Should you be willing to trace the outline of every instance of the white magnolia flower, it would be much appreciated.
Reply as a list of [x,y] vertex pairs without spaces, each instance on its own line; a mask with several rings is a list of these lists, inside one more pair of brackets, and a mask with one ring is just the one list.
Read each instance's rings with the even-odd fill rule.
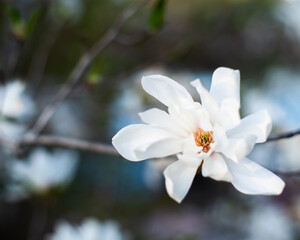
[[211,86],[209,93],[197,79],[191,83],[197,90],[200,95],[202,104],[194,101],[186,89],[170,78],[159,75],[146,76],[142,80],[142,85],[145,91],[168,107],[168,113],[155,108],[146,111],[139,114],[144,124],[138,124],[130,125],[122,129],[113,137],[112,142],[114,146],[124,158],[133,161],[139,161],[151,158],[158,158],[176,154],[179,160],[165,168],[164,174],[166,181],[166,188],[169,195],[178,202],[181,202],[187,193],[197,172],[201,170],[204,177],[210,177],[216,180],[231,182],[237,190],[246,194],[264,194],[269,195],[281,193],[285,185],[282,180],[266,169],[246,158],[256,143],[260,143],[265,141],[271,129],[271,119],[266,111],[260,111],[241,119],[239,114],[240,104],[240,76],[238,71],[227,68],[218,68],[213,74]]
[[53,234],[45,239],[50,240],[123,240],[127,239],[126,235],[122,232],[117,222],[110,220],[102,223],[97,220],[93,218],[88,218],[79,226],[73,226],[65,221],[60,221],[56,226],[54,234]]
[[39,193],[43,193],[51,188],[68,184],[73,178],[75,171],[77,167],[78,160],[78,156],[76,152],[65,150],[56,150],[52,153],[49,152],[41,148],[36,148],[30,155],[28,161],[14,160],[9,163],[9,171],[15,183],[13,184],[18,184],[26,190],[35,192]]
[[19,81],[9,82],[6,86],[0,88],[0,104],[1,114],[7,117],[15,118],[19,118],[28,115],[33,112],[33,104],[30,98],[24,93],[25,89],[25,84]]

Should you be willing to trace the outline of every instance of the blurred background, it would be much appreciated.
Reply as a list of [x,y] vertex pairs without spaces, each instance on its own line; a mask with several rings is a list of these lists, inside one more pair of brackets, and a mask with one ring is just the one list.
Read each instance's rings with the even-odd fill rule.
[[[82,55],[96,43],[122,14],[127,9],[134,8],[142,2],[137,0],[0,0],[0,104],[1,108],[0,129],[0,240],[44,239],[67,240],[169,239],[184,240],[204,239],[217,240],[245,239],[250,240],[281,240],[300,239],[300,175],[287,173],[300,171],[300,136],[258,145],[248,158],[279,174],[287,184],[281,196],[248,196],[236,191],[231,184],[216,181],[197,175],[185,200],[179,205],[166,195],[162,170],[172,159],[150,160],[136,163],[130,162],[118,156],[52,147],[26,147],[20,155],[10,149],[9,143],[21,139],[45,107],[54,97],[65,82]],[[200,100],[195,90],[189,84],[198,77],[208,89],[213,71],[220,65],[241,70],[241,81],[242,117],[263,108],[268,110],[273,120],[273,134],[300,128],[300,1],[252,0],[149,0],[125,25],[111,44],[96,57],[70,95],[58,107],[42,133],[110,144],[112,136],[125,125],[140,122],[137,113],[152,107],[163,107],[157,101],[142,90],[140,82],[142,76],[150,74],[161,74],[171,77],[183,85],[192,93],[195,100]]]

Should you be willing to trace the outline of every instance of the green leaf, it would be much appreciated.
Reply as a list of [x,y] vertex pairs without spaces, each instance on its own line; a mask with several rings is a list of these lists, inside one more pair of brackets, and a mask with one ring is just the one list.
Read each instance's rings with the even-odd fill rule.
[[24,31],[25,37],[27,37],[32,33],[38,19],[40,13],[39,9],[34,9],[30,15],[27,21],[26,22],[25,28]]
[[157,1],[154,5],[150,15],[149,24],[149,26],[152,31],[156,31],[160,29],[162,26],[164,22],[164,14],[165,10],[166,0],[157,0]]
[[7,12],[7,13],[11,22],[15,25],[19,24],[22,20],[20,11],[16,8],[13,7],[9,5],[8,4],[6,8]]

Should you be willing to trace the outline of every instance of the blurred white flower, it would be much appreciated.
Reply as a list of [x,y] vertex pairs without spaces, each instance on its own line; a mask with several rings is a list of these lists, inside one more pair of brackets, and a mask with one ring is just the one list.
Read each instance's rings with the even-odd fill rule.
[[300,19],[300,1],[296,0],[286,0],[288,1],[283,1],[279,4],[277,5],[277,9],[275,12],[275,17],[281,21],[286,27],[286,32],[290,34],[292,33],[293,35],[296,34],[299,40],[300,38],[300,27],[299,23]]
[[8,121],[6,121],[2,120],[1,122],[0,120],[0,136],[3,138],[11,140],[15,140],[19,138],[25,131],[25,127],[23,125],[16,123]]
[[267,240],[271,239],[274,240],[286,240],[295,239],[293,228],[293,223],[292,221],[280,206],[275,206],[269,203],[262,206],[260,206],[253,211],[250,216],[250,220],[248,224],[249,236],[248,240]]
[[8,163],[8,167],[11,178],[14,180],[14,184],[18,184],[26,190],[26,191],[38,193],[42,193],[54,187],[63,186],[67,184],[72,180],[77,167],[78,161],[78,154],[75,152],[67,150],[56,150],[52,153],[46,150],[41,148],[36,148],[29,156],[28,161],[13,160]]
[[65,221],[59,221],[55,228],[55,232],[51,235],[46,237],[46,240],[123,240],[128,239],[126,235],[122,232],[118,223],[114,221],[110,220],[109,221],[101,222],[96,219],[92,218],[87,218],[89,219],[84,220],[80,226],[74,226]]
[[132,161],[139,161],[151,158],[159,158],[176,154],[179,160],[167,167],[164,172],[168,194],[177,202],[181,202],[187,193],[197,172],[202,169],[202,175],[216,180],[231,182],[237,190],[246,194],[264,194],[269,195],[282,193],[284,182],[274,174],[246,158],[256,143],[265,142],[271,129],[271,119],[266,111],[260,111],[241,119],[239,114],[240,104],[240,79],[239,72],[228,68],[218,68],[213,74],[210,92],[205,89],[199,79],[191,83],[200,95],[202,103],[194,102],[191,96],[184,87],[171,79],[160,75],[151,75],[142,79],[142,85],[145,91],[168,107],[168,113],[156,108],[151,109],[139,114],[144,124],[133,124],[122,129],[112,138],[112,143],[123,157]]
[[33,113],[34,108],[33,107],[33,103],[31,99],[26,95],[25,94],[25,84],[19,81],[15,81],[9,83],[5,86],[0,87],[0,107],[1,115],[3,115],[7,117],[14,118],[18,119],[19,118],[28,116]]

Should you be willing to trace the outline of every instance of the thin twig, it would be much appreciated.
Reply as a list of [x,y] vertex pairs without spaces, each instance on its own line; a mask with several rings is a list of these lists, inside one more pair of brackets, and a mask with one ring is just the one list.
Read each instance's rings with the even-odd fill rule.
[[36,122],[32,128],[26,136],[30,138],[35,137],[42,131],[53,114],[58,105],[70,94],[74,87],[82,78],[84,74],[87,70],[95,58],[114,41],[120,32],[122,28],[129,19],[151,0],[144,0],[140,5],[135,8],[125,10],[120,19],[111,27],[101,39],[97,42],[85,53],[84,53],[71,73],[68,79],[58,92],[51,103],[47,106],[45,108],[39,116]]
[[85,151],[93,152],[102,154],[119,155],[115,148],[109,144],[97,143],[89,141],[76,139],[72,138],[63,137],[47,135],[41,135],[35,138],[28,138],[23,140],[20,144],[22,146],[35,145],[39,145],[57,147],[61,147],[68,148]]
[[297,135],[300,135],[300,129],[296,129],[298,130],[288,131],[290,132],[285,132],[278,134],[274,134],[270,136],[269,137],[266,142],[267,142],[283,139],[289,138],[293,137]]
[[281,175],[280,176],[289,178],[292,177],[300,177],[300,171],[289,171],[291,172],[287,171],[283,171],[273,170],[271,171],[277,175]]

